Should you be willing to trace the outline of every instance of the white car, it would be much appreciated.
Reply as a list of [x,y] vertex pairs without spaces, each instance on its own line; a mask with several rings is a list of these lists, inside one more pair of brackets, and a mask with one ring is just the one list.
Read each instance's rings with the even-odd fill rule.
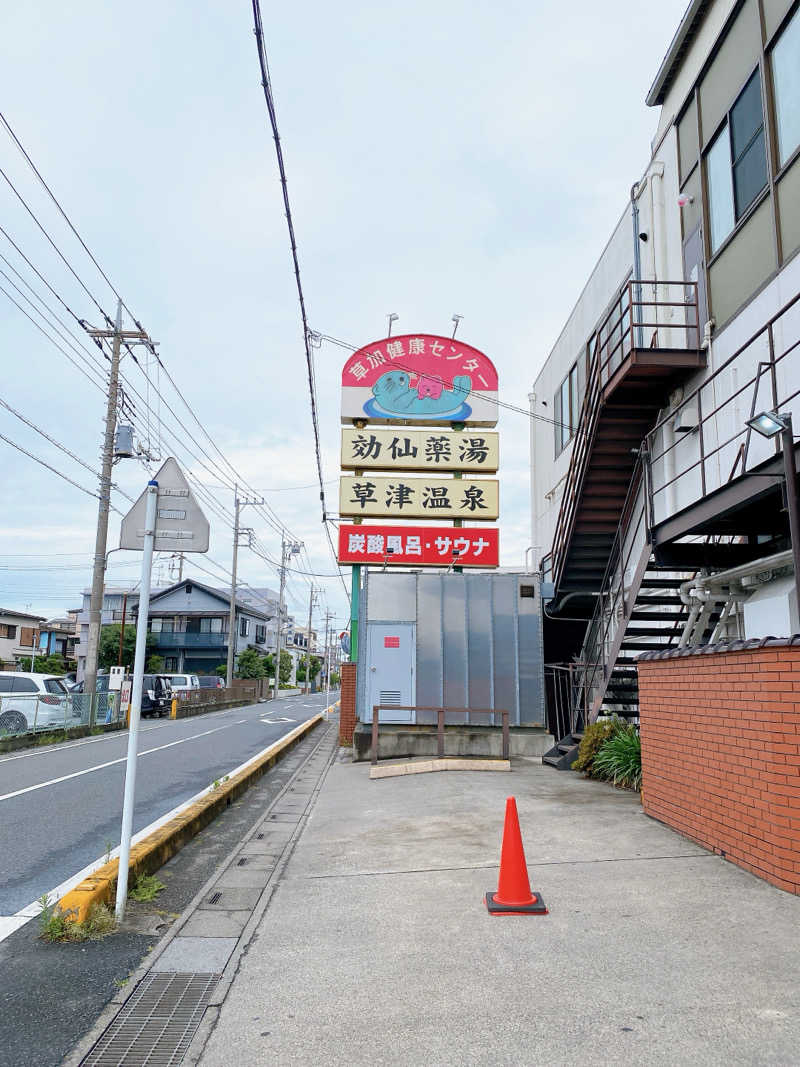
[[67,694],[67,689],[60,677],[37,673],[0,671],[0,733],[16,734],[39,729],[49,729],[55,726],[72,725],[73,712],[72,703]]
[[166,674],[165,676],[170,680],[172,693],[180,696],[182,693],[200,689],[200,683],[197,675],[187,674]]

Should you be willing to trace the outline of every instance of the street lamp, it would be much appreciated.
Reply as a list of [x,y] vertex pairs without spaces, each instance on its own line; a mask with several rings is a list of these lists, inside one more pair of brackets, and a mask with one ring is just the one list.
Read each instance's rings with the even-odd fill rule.
[[771,410],[760,413],[747,421],[748,426],[767,439],[771,439],[780,433],[782,442],[787,507],[789,518],[791,546],[793,557],[796,597],[796,607],[800,618],[800,508],[797,491],[797,474],[795,458],[792,417],[790,412],[781,413]]

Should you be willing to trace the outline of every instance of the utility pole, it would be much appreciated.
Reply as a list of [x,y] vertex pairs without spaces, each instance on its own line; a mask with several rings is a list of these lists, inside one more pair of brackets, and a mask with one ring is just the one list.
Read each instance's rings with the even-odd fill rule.
[[145,342],[151,345],[148,335],[141,331],[125,331],[121,330],[122,314],[122,301],[118,300],[114,329],[101,330],[89,329],[89,334],[96,338],[112,338],[112,352],[109,376],[99,493],[99,501],[90,603],[87,653],[84,677],[84,692],[95,694],[106,563],[108,521],[110,508],[111,480],[119,385],[119,371],[122,341]]
[[274,671],[274,678],[273,699],[278,700],[281,650],[282,627],[284,612],[284,598],[286,579],[286,568],[288,560],[291,556],[299,554],[303,543],[289,542],[282,538],[281,566],[280,575],[280,589],[278,607],[278,613],[276,637],[276,647]]
[[312,616],[316,595],[315,589],[312,583],[309,596],[309,606],[307,636],[306,676],[304,692],[310,694],[311,680],[311,664],[312,660],[311,651],[311,644]]
[[123,650],[124,636],[126,617],[128,594],[126,591],[123,595],[122,617],[121,620],[120,636],[118,652],[118,666],[123,666]]
[[[234,485],[234,522],[230,601],[228,627],[228,639],[226,681],[226,686],[230,688],[232,684],[235,661],[235,650],[238,638],[236,631],[236,594],[238,553],[240,533],[240,509],[248,505],[264,505],[264,498],[238,498],[238,484]],[[181,575],[182,575],[183,558],[182,553],[180,557]]]

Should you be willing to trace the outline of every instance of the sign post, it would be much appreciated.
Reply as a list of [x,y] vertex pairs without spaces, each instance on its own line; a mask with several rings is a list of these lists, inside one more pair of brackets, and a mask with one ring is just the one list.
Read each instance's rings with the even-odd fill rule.
[[135,653],[124,793],[120,852],[116,894],[116,919],[119,924],[124,917],[127,892],[138,752],[138,737],[149,603],[158,490],[158,482],[150,481],[147,488],[140,594],[136,634]]
[[127,896],[138,752],[138,739],[148,623],[153,549],[162,551],[207,552],[209,543],[209,525],[175,460],[169,457],[122,521],[120,535],[120,548],[143,551],[133,676],[129,718],[129,729],[115,913],[118,924],[124,918]]

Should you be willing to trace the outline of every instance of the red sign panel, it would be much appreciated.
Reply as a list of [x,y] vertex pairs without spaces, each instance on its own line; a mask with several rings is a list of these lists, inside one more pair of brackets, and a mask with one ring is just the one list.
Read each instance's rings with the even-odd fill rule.
[[459,566],[492,568],[499,566],[499,530],[495,528],[458,528],[446,526],[407,526],[343,524],[339,526],[338,561],[343,564],[380,564],[414,566]]
[[384,639],[384,648],[400,648],[400,640],[398,636],[386,636]]

